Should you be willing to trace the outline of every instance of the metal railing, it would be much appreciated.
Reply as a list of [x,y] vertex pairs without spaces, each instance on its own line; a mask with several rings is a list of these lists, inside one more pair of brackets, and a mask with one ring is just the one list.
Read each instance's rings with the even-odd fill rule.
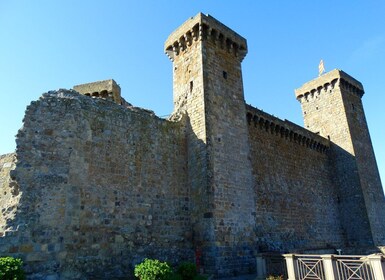
[[287,272],[286,274],[287,269],[286,268],[286,263],[284,257],[281,255],[276,255],[272,254],[267,258],[266,259],[266,274],[269,275],[282,275],[282,276],[285,280],[287,277]]
[[305,255],[287,254],[284,255],[286,262],[288,279],[291,280],[370,280],[385,280],[385,259],[383,255],[356,256],[350,255]]
[[325,279],[325,275],[322,262],[322,258],[319,256],[310,256],[304,255],[302,256],[298,256],[295,260],[294,265],[295,263],[295,271],[296,269],[298,275],[298,279],[304,280],[305,279],[314,279],[318,280]]
[[341,280],[346,279],[350,280],[351,279],[373,280],[374,278],[373,270],[370,265],[368,259],[361,256],[341,256],[335,259],[336,273],[336,279]]
[[257,280],[264,280],[269,276],[282,276],[282,279],[287,279],[287,274],[286,263],[285,258],[281,255],[283,254],[275,253],[261,253],[257,255],[256,263],[257,261]]

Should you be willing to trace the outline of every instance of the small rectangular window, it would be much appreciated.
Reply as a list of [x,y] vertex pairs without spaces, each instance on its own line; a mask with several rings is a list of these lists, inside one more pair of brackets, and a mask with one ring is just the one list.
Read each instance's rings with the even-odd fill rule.
[[225,71],[223,71],[223,78],[226,79],[227,79],[227,72]]

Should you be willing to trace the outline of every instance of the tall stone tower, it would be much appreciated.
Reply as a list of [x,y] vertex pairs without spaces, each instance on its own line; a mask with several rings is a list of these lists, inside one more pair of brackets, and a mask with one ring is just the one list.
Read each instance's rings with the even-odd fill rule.
[[241,63],[247,52],[247,44],[245,39],[210,16],[199,13],[187,21],[170,35],[165,44],[165,52],[173,62],[174,115],[182,114],[187,116],[188,177],[191,196],[193,232],[193,243],[198,254],[202,253],[202,265],[207,272],[229,275],[239,273],[248,273],[255,268],[253,228],[255,223],[254,193],[251,164],[249,156],[249,145],[243,89]]
[[331,141],[331,165],[334,169],[334,181],[339,189],[339,203],[342,222],[349,246],[365,246],[385,244],[385,201],[377,166],[361,99],[364,93],[362,84],[344,72],[336,69],[317,78],[305,84],[300,88],[296,90],[296,96],[302,106],[304,121],[306,128],[327,138]]

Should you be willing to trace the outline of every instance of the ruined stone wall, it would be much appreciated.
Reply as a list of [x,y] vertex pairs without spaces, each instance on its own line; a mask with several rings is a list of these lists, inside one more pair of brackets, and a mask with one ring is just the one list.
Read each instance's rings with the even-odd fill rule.
[[16,163],[16,158],[14,153],[10,154],[0,155],[0,210],[1,208],[0,217],[0,237],[3,236],[6,230],[11,230],[8,225],[7,221],[14,219],[17,210],[20,197],[20,193],[18,185],[11,179],[11,171],[14,170]]
[[251,155],[255,179],[256,207],[255,211],[256,225],[256,234],[260,252],[268,251],[291,252],[328,251],[344,246],[345,241],[340,222],[337,193],[334,185],[328,153],[329,149],[328,141],[290,122],[281,120],[252,107],[247,105],[247,118],[249,125],[249,134],[251,145]]
[[23,127],[19,132],[17,142],[17,166],[15,170],[15,179],[22,193],[19,212],[10,224],[22,226],[22,230],[7,233],[0,241],[0,248],[3,253],[21,257],[28,263],[27,270],[31,275],[39,276],[39,272],[49,273],[61,279],[74,279],[84,276],[93,279],[126,276],[132,272],[133,264],[140,262],[145,257],[154,257],[172,262],[192,258],[189,207],[189,191],[186,185],[186,162],[184,131],[180,124],[167,121],[139,109],[128,109],[109,101],[87,97],[71,91],[61,91],[45,94],[41,100],[32,103],[27,109]]

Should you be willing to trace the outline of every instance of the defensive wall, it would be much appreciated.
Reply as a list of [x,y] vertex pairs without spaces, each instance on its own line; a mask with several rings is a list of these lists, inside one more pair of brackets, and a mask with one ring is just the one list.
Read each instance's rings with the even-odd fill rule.
[[329,156],[330,144],[328,140],[290,122],[281,120],[251,106],[247,106],[247,115],[253,167],[253,174],[255,178],[256,232],[259,251],[264,252],[277,252],[297,250],[314,251],[332,251],[345,242],[341,227],[337,201],[338,197],[333,186]]
[[147,257],[169,261],[173,264],[185,260],[193,261],[197,256],[203,272],[220,276],[229,276],[257,272],[256,258],[259,253],[333,253],[340,248],[345,253],[365,253],[375,251],[375,246],[385,243],[384,197],[361,101],[363,86],[341,70],[334,70],[304,85],[295,92],[302,107],[306,128],[272,116],[244,102],[241,63],[247,52],[246,40],[210,16],[199,14],[188,20],[166,40],[165,50],[173,64],[174,96],[174,111],[169,120],[158,118],[152,111],[134,107],[120,96],[120,89],[115,81],[109,80],[75,86],[76,90],[61,90],[48,92],[27,107],[22,128],[18,131],[16,153],[0,156],[0,253],[23,258],[29,279],[113,279],[127,277],[135,265]]
[[[184,128],[179,124],[161,119],[143,110],[125,108],[109,101],[87,97],[73,91],[62,91],[45,93],[40,100],[33,103],[27,108],[23,127],[17,135],[17,163],[12,175],[13,180],[10,185],[9,171],[13,166],[12,155],[2,156],[2,191],[7,192],[5,205],[2,195],[2,226],[4,238],[0,238],[0,249],[3,254],[22,257],[27,264],[26,270],[33,277],[60,275],[60,279],[75,279],[80,278],[103,279],[126,276],[133,268],[133,264],[140,262],[145,257],[165,257],[171,262],[193,258],[191,239],[189,207],[189,191],[186,185],[186,154],[184,140]],[[10,208],[14,207],[11,199],[18,200],[16,216]],[[4,223],[4,208],[8,220]]]

